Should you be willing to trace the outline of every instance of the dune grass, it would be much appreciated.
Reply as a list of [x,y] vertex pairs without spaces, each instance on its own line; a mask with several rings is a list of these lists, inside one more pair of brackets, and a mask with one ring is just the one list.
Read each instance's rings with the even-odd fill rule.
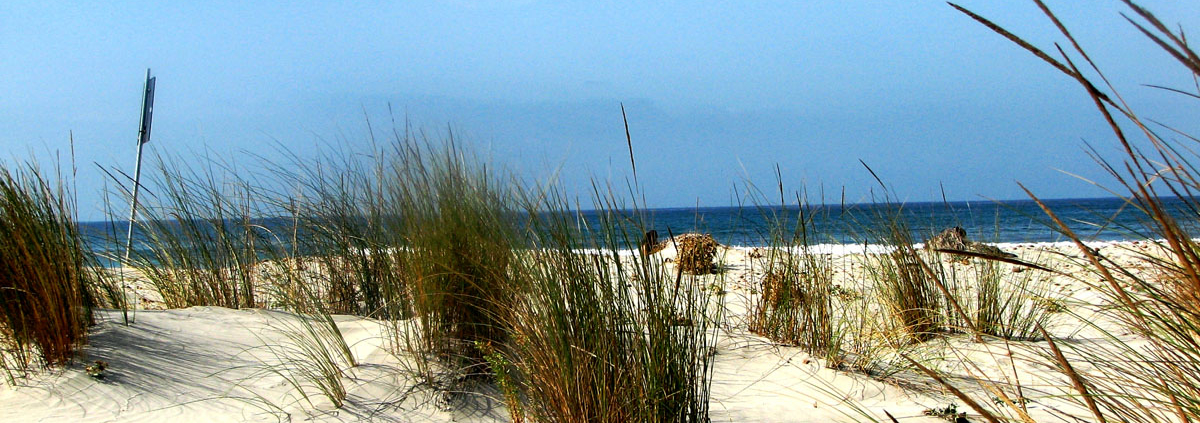
[[264,344],[265,348],[280,362],[276,365],[268,366],[267,371],[283,378],[310,407],[317,407],[309,393],[313,391],[329,401],[334,408],[342,408],[348,394],[343,378],[352,377],[351,370],[359,364],[325,302],[307,286],[307,282],[302,275],[292,274],[279,281],[278,291],[275,296],[283,301],[285,309],[295,311],[297,315],[280,318],[272,326],[281,332],[289,342],[285,344]]
[[716,338],[717,317],[708,311],[715,300],[702,290],[707,280],[721,276],[698,276],[670,270],[657,255],[620,254],[645,234],[645,219],[637,207],[623,207],[611,194],[597,193],[594,198],[599,210],[597,221],[582,229],[576,226],[578,210],[556,193],[538,193],[529,204],[532,220],[529,230],[535,246],[515,262],[522,286],[511,313],[512,336],[507,352],[522,381],[522,393],[528,403],[525,410],[531,420],[572,422],[593,421],[707,421],[712,359],[710,355]]
[[11,383],[34,367],[46,367],[66,364],[72,360],[86,339],[95,289],[100,282],[97,275],[87,267],[90,262],[73,221],[74,214],[71,194],[61,185],[52,185],[35,166],[27,165],[14,168],[0,166],[0,275],[0,351],[0,369],[4,370],[7,381]]
[[386,149],[373,146],[368,159],[343,151],[324,151],[315,158],[304,159],[281,147],[285,157],[282,162],[264,161],[269,174],[281,183],[278,191],[269,191],[267,198],[273,209],[281,211],[291,230],[284,237],[283,244],[290,246],[288,255],[300,259],[296,266],[312,267],[316,294],[324,298],[325,305],[334,313],[400,319],[411,314],[403,267],[402,239],[400,213],[383,194]]
[[422,348],[465,377],[486,373],[487,361],[476,343],[502,345],[508,342],[508,315],[513,296],[518,295],[510,280],[514,249],[521,244],[516,234],[513,200],[496,175],[459,146],[452,136],[440,144],[414,139],[398,139],[385,168],[382,195],[400,218],[398,226],[403,241],[402,252],[407,294],[419,324],[416,328]]
[[933,363],[954,355],[940,344],[927,342],[941,337],[950,343],[955,334],[965,334],[982,343],[986,337],[1012,341],[1030,341],[1044,338],[1040,328],[1049,324],[1063,296],[1049,289],[1049,272],[1014,258],[1005,263],[968,256],[952,256],[915,243],[902,206],[889,202],[870,216],[851,217],[870,249],[858,258],[864,271],[862,280],[844,280],[834,275],[834,260],[813,247],[817,226],[812,211],[802,206],[795,224],[771,215],[763,216],[767,223],[768,247],[761,250],[763,277],[758,281],[760,295],[751,297],[748,324],[750,330],[779,344],[802,347],[815,357],[823,358],[827,367],[862,373],[879,380],[893,380],[893,376],[920,370],[912,363]]
[[1009,263],[988,258],[954,255],[933,251],[927,246],[923,250],[915,253],[921,255],[926,271],[947,289],[942,296],[941,320],[943,324],[942,331],[948,333],[960,332],[975,335],[977,341],[983,336],[1022,341],[1041,339],[1037,328],[1048,325],[1054,313],[1061,311],[1063,295],[1053,290],[1049,282],[1054,273],[1035,264],[1009,258]]
[[[145,247],[133,249],[128,258],[118,257],[124,264],[135,268],[147,277],[169,308],[197,306],[220,306],[232,308],[252,308],[257,306],[254,285],[255,268],[259,261],[259,250],[271,241],[252,218],[260,213],[260,202],[251,183],[216,159],[206,158],[198,162],[155,155],[155,165],[149,182],[143,182],[149,189],[139,208],[139,218],[135,226],[135,236],[145,240],[136,244]],[[123,189],[118,194],[128,197],[129,189]],[[113,244],[123,244],[123,240],[113,240]],[[121,217],[113,216],[113,221],[121,221]]]
[[1018,274],[1004,264],[995,261],[975,259],[971,263],[971,270],[974,282],[974,298],[963,302],[970,304],[974,321],[981,333],[1002,339],[1027,341],[1041,339],[1039,328],[1047,327],[1052,317],[1059,310],[1053,306],[1062,301],[1062,295],[1052,290],[1048,281],[1050,273],[1035,269],[1022,269]]
[[[814,213],[814,208],[801,201],[798,207],[794,222],[768,208],[758,208],[767,224],[764,256],[761,258],[764,275],[759,288],[760,295],[753,298],[750,305],[748,324],[750,331],[782,344],[800,346],[814,356],[825,360],[826,365],[833,367],[843,362],[841,346],[845,321],[845,310],[835,310],[834,271],[832,257],[815,246],[821,236],[818,231],[818,220],[824,217]],[[836,306],[847,307],[843,302],[837,302]],[[779,196],[783,198],[782,183]],[[750,198],[760,198],[752,193]]]
[[287,247],[285,268],[300,270],[313,295],[319,297],[327,312],[362,315],[387,320],[393,351],[412,359],[414,366],[410,370],[420,379],[437,389],[460,390],[466,381],[488,374],[488,361],[477,345],[504,344],[507,335],[502,318],[514,289],[509,285],[509,261],[520,240],[516,233],[511,193],[501,179],[448,133],[445,141],[434,141],[407,128],[394,128],[388,138],[377,144],[371,124],[371,153],[325,152],[313,160],[286,153],[283,162],[263,162],[281,188],[267,190],[266,201],[283,214],[291,233],[278,235]]
[[[144,272],[170,307],[213,305],[238,308],[263,306],[255,284],[264,256],[275,262],[277,288],[271,304],[303,314],[299,323],[283,326],[291,345],[268,347],[284,364],[273,369],[307,398],[313,389],[338,407],[348,398],[343,380],[356,362],[331,315],[344,312],[390,320],[401,348],[419,358],[418,372],[444,389],[457,389],[466,378],[497,384],[514,421],[707,421],[719,301],[703,290],[723,276],[688,274],[652,255],[624,254],[650,228],[636,203],[629,207],[597,183],[593,200],[600,219],[581,227],[580,209],[554,188],[525,189],[477,160],[451,136],[442,144],[403,132],[365,164],[345,159],[275,169],[290,191],[269,193],[213,160],[196,167],[159,158],[158,179],[144,206],[138,229],[147,242],[126,261]],[[750,330],[774,341],[802,347],[837,368],[869,369],[901,362],[930,376],[989,422],[1001,420],[980,394],[964,391],[910,355],[907,348],[956,331],[1029,343],[1027,358],[1059,369],[1062,387],[1089,414],[1066,417],[1102,421],[1199,421],[1200,413],[1200,247],[1187,224],[1174,220],[1161,198],[1178,195],[1193,215],[1200,207],[1192,195],[1200,186],[1191,150],[1159,135],[1162,130],[1135,115],[1111,88],[1105,94],[1069,59],[1057,60],[976,15],[965,12],[1056,66],[1084,86],[1128,155],[1117,165],[1099,161],[1127,192],[1126,201],[1146,217],[1146,233],[1165,254],[1143,253],[1149,274],[1115,263],[1087,246],[1046,207],[1046,212],[1076,244],[1093,273],[1085,282],[1107,297],[1103,313],[1149,343],[1148,348],[1126,344],[1121,334],[1105,333],[1116,349],[1061,342],[1046,331],[1051,310],[1036,300],[1054,298],[1035,269],[1014,273],[999,262],[977,259],[967,262],[971,275],[959,274],[936,253],[920,250],[899,213],[884,216],[864,231],[884,252],[870,255],[865,269],[878,292],[850,306],[836,299],[832,262],[813,248],[811,218],[800,215],[797,227],[772,226],[760,295],[751,306]],[[67,363],[84,340],[90,308],[101,290],[113,288],[89,272],[64,189],[54,189],[33,169],[0,174],[0,246],[7,279],[0,280],[0,362],[10,382],[31,366]],[[1183,38],[1131,2],[1132,23],[1200,78],[1200,61]],[[266,207],[284,214],[292,233],[270,233],[254,220]],[[1038,3],[1090,66],[1090,59],[1044,5]],[[870,325],[877,310],[886,310],[891,329]],[[1003,391],[998,404],[1030,420]],[[1129,140],[1129,126],[1148,139],[1143,144]]]
[[751,306],[750,330],[778,343],[801,346],[815,356],[825,359],[832,365],[840,360],[840,319],[835,319],[833,294],[832,290],[834,281],[833,268],[829,257],[808,248],[791,246],[781,250],[771,249],[765,258],[765,273],[760,290],[761,294]]
[[945,315],[942,310],[945,299],[938,288],[938,274],[929,271],[929,265],[923,252],[916,247],[909,228],[898,207],[888,203],[883,215],[877,216],[871,226],[864,228],[873,244],[881,246],[883,251],[868,257],[865,267],[870,279],[875,281],[878,299],[890,317],[896,331],[904,335],[896,338],[899,342],[916,343],[927,341],[945,330]]
[[[1050,337],[1041,327],[1037,328],[1045,340],[1043,348],[1033,349],[1030,359],[1054,365],[1066,382],[1062,388],[1086,413],[1068,417],[1099,421],[1124,421],[1147,422],[1200,420],[1200,338],[1197,324],[1200,320],[1200,262],[1199,247],[1188,227],[1171,216],[1162,199],[1171,196],[1180,198],[1184,208],[1194,215],[1200,204],[1193,196],[1200,185],[1192,161],[1197,159],[1187,144],[1197,139],[1168,126],[1140,118],[1122,98],[1082,46],[1044,3],[1034,1],[1071,45],[1067,51],[1059,47],[1057,59],[992,22],[957,5],[952,6],[1057,68],[1079,83],[1109,125],[1124,154],[1118,163],[1095,156],[1099,165],[1115,179],[1127,203],[1145,218],[1144,234],[1162,253],[1143,253],[1142,261],[1151,271],[1141,272],[1112,261],[1086,245],[1048,206],[1027,190],[1063,234],[1075,243],[1093,275],[1081,281],[1103,293],[1108,303],[1102,313],[1121,322],[1121,330],[1132,332],[1149,343],[1139,348],[1125,343],[1120,335],[1096,326],[1106,336],[1110,349],[1091,343],[1071,345]],[[1125,0],[1130,12],[1125,18],[1155,44],[1178,61],[1189,74],[1200,78],[1200,60],[1181,32],[1174,32],[1148,10]],[[952,391],[988,421],[997,421],[997,417],[961,391]],[[1194,97],[1198,94],[1170,88],[1166,90]]]
[[[213,162],[198,168],[164,164],[141,226],[150,248],[136,251],[130,263],[143,269],[171,306],[282,307],[304,315],[303,323],[285,328],[292,343],[272,350],[285,364],[274,369],[304,394],[314,389],[337,406],[347,397],[342,381],[354,361],[330,316],[344,312],[388,320],[395,350],[414,363],[413,375],[437,391],[462,393],[478,382],[495,384],[514,418],[541,421],[704,421],[707,416],[720,296],[709,296],[704,288],[722,284],[722,275],[694,275],[651,255],[624,255],[649,228],[643,213],[596,183],[593,199],[599,219],[591,222],[553,186],[529,189],[478,161],[452,137],[435,143],[404,131],[362,161],[334,157],[270,167],[280,183],[270,191]],[[801,214],[796,227],[771,226],[762,295],[751,306],[750,329],[774,341],[802,347],[832,368],[856,371],[880,378],[923,367],[905,360],[933,351],[922,343],[954,331],[1022,340],[1040,338],[1048,313],[1017,298],[1039,289],[1029,274],[1011,280],[997,262],[973,261],[976,298],[959,296],[965,286],[936,253],[918,249],[897,205],[863,231],[885,252],[866,255],[869,284],[855,287],[860,298],[839,298],[831,258],[816,250],[813,216]],[[264,296],[254,284],[265,275],[276,281],[278,290]],[[274,211],[275,227],[288,229],[271,232],[258,221],[266,210]]]
[[[143,271],[171,308],[206,304],[233,307],[271,306],[301,313],[302,322],[282,328],[293,342],[270,349],[284,364],[273,368],[305,396],[314,391],[338,406],[347,396],[341,381],[354,362],[330,317],[337,312],[387,319],[395,351],[412,362],[413,377],[435,390],[459,393],[478,382],[497,384],[514,414],[540,421],[705,421],[708,409],[708,387],[716,322],[709,312],[711,297],[702,289],[720,277],[673,273],[658,259],[622,255],[647,229],[635,207],[631,215],[608,190],[596,189],[595,201],[605,211],[597,225],[580,231],[574,224],[580,211],[562,197],[537,188],[526,188],[475,158],[452,134],[439,143],[407,130],[397,131],[365,161],[331,154],[309,162],[289,155],[282,165],[264,161],[271,184],[252,183],[229,166],[213,161],[192,165],[160,158],[138,225],[144,248],[134,250],[128,263]],[[264,277],[275,281],[274,291],[254,284]],[[269,210],[273,223],[260,223]]]

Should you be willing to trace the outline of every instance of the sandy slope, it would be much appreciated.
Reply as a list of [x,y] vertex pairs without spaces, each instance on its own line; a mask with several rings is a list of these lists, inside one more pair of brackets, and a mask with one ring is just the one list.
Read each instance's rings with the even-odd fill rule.
[[[273,370],[282,360],[263,346],[288,344],[284,331],[295,315],[273,311],[196,307],[178,310],[140,310],[133,314],[134,324],[124,325],[119,311],[102,311],[80,364],[22,380],[19,387],[0,386],[0,422],[149,421],[435,421],[506,421],[509,416],[501,403],[485,395],[441,395],[406,377],[406,361],[387,352],[385,327],[372,320],[338,315],[339,325],[361,365],[352,369],[347,405],[337,410],[317,394],[310,403],[297,397],[295,389]],[[761,276],[746,249],[728,249],[723,258],[727,272],[722,276],[708,276],[718,283],[728,315],[721,331],[714,363],[711,407],[713,421],[746,422],[864,421],[860,408],[883,420],[885,410],[905,422],[941,421],[921,414],[927,408],[943,406],[953,401],[942,389],[914,373],[901,373],[881,382],[861,374],[831,370],[797,348],[777,346],[745,330],[745,313]],[[1050,367],[1020,359],[1040,347],[1038,343],[971,342],[964,336],[954,336],[929,348],[942,351],[942,359],[930,362],[961,377],[963,389],[986,389],[973,378],[983,375],[999,383],[1016,376],[1026,388],[1035,417],[1050,409],[1072,409],[1073,405],[1052,398],[1062,380]],[[1085,316],[1101,297],[1076,279],[1090,277],[1070,263],[1071,245],[1003,245],[1025,259],[1076,272],[1073,277],[1057,276],[1050,282],[1074,312]],[[1072,342],[1099,342],[1097,332],[1065,316],[1053,328],[1054,335],[1072,338]],[[863,283],[862,254],[834,255],[841,283]],[[1104,254],[1136,265],[1126,250],[1140,248],[1139,244],[1098,244]],[[89,378],[82,367],[93,359],[111,363],[106,379]],[[143,306],[155,307],[153,297],[142,286]],[[1098,321],[1099,329],[1116,330],[1115,323]],[[964,358],[975,364],[964,367]]]
[[[102,312],[103,322],[95,328],[86,352],[87,360],[105,360],[111,365],[104,380],[92,379],[82,371],[83,364],[52,374],[40,375],[16,388],[0,389],[0,421],[165,421],[182,418],[189,421],[285,421],[300,418],[322,421],[450,421],[455,415],[421,404],[434,402],[415,394],[405,399],[407,384],[391,369],[397,363],[381,349],[382,330],[375,322],[354,318],[343,319],[340,326],[363,364],[353,370],[355,377],[349,381],[350,400],[343,409],[333,410],[328,401],[314,396],[312,405],[295,398],[293,387],[270,369],[281,361],[263,346],[285,344],[281,319],[295,318],[287,313],[256,310],[233,310],[215,307],[195,307],[190,309],[136,312],[133,325],[122,325],[120,312]],[[480,409],[475,417],[487,417]]]

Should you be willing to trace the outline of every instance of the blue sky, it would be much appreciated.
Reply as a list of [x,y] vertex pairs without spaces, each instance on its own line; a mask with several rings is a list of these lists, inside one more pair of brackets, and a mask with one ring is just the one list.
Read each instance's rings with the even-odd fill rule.
[[[1061,172],[1103,180],[1098,168],[1081,152],[1085,140],[1114,155],[1113,142],[1085,94],[1066,77],[939,1],[751,2],[516,1],[340,2],[149,1],[79,2],[7,0],[0,7],[0,144],[9,162],[33,159],[49,167],[55,150],[66,156],[71,132],[80,169],[77,187],[82,218],[99,218],[103,176],[97,165],[132,169],[142,80],[148,66],[159,77],[152,147],[189,156],[203,153],[277,155],[280,145],[303,156],[325,142],[365,149],[367,117],[378,126],[389,120],[388,107],[434,135],[450,127],[492,160],[534,179],[548,178],[557,170],[569,191],[585,194],[590,176],[621,182],[629,175],[619,103],[626,104],[641,179],[651,206],[732,205],[734,189],[747,181],[771,187],[776,163],[781,167],[786,187],[839,192],[844,186],[850,201],[866,197],[875,183],[858,161],[865,161],[908,202],[940,199],[942,186],[950,199],[1023,198],[1016,180],[1045,197],[1099,196],[1104,192]],[[1048,1],[1138,111],[1182,128],[1195,130],[1196,101],[1138,85],[1194,86],[1190,77],[1122,20],[1120,1]],[[1031,1],[961,0],[962,4],[1048,49],[1063,40]],[[1186,29],[1200,28],[1200,1],[1148,0],[1140,3]]]

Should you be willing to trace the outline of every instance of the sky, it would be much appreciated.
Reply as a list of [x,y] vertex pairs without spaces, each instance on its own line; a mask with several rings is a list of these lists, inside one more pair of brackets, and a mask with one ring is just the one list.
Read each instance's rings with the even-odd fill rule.
[[[901,201],[1025,199],[1018,182],[1045,198],[1104,196],[1105,192],[1085,180],[1106,181],[1084,149],[1087,142],[1107,157],[1118,157],[1115,142],[1085,92],[1059,72],[939,0],[697,2],[482,0],[446,0],[415,2],[203,1],[198,2],[5,0],[0,7],[0,159],[10,164],[33,161],[46,170],[73,157],[78,170],[74,183],[82,220],[103,219],[104,167],[130,171],[134,164],[142,85],[148,67],[157,79],[152,150],[184,157],[314,156],[322,148],[368,151],[368,120],[377,131],[387,130],[394,117],[439,138],[451,130],[486,159],[535,181],[558,178],[568,192],[585,197],[594,178],[623,187],[630,174],[621,105],[625,107],[641,184],[650,207],[730,206],[749,184],[772,188],[777,165],[787,191],[808,188],[810,199],[823,190],[828,202],[865,200],[879,185],[861,163],[869,165]],[[1126,8],[1117,0],[1077,1],[1047,0],[1133,107],[1142,114],[1197,134],[1196,100],[1141,84],[1195,88],[1192,78],[1121,17]],[[1014,0],[961,0],[961,4],[1049,51],[1064,40],[1033,2]],[[1186,30],[1200,28],[1200,3],[1193,0],[1146,0],[1139,3]]]

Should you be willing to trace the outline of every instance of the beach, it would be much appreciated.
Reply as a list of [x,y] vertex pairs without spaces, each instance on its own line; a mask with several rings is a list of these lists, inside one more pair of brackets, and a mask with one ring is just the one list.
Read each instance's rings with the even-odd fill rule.
[[95,5],[18,4],[4,9],[5,87],[0,144],[20,154],[0,164],[0,422],[524,422],[552,423],[870,422],[875,423],[1200,422],[1200,158],[1194,105],[1200,97],[1200,59],[1182,29],[1200,16],[1200,2],[1118,2],[1060,5],[1039,1],[926,4],[559,2],[358,2],[318,5],[231,2]]
[[[305,366],[281,348],[295,341],[286,333],[297,328],[297,315],[282,310],[199,307],[165,310],[151,287],[136,279],[130,283],[138,305],[125,326],[121,310],[100,310],[78,363],[22,378],[16,386],[0,386],[0,420],[8,422],[131,421],[381,421],[478,422],[511,420],[501,393],[485,382],[460,392],[435,389],[410,376],[414,363],[388,346],[396,338],[385,322],[356,316],[332,316],[358,362],[342,377],[347,395],[343,406],[337,407],[309,386],[288,381],[288,366]],[[885,412],[902,421],[943,421],[924,414],[956,402],[960,411],[969,411],[940,384],[909,366],[886,376],[848,367],[836,368],[797,347],[780,344],[747,329],[756,299],[762,294],[764,248],[720,248],[716,260],[722,272],[701,277],[715,307],[723,309],[723,318],[716,328],[711,374],[710,418],[717,422],[790,421],[802,422],[887,420]],[[1070,388],[1058,371],[1033,357],[1045,348],[1045,342],[986,339],[978,343],[965,333],[951,333],[923,343],[909,353],[938,359],[925,360],[968,392],[981,392],[994,385],[1008,391],[1019,382],[1030,415],[1042,420],[1053,413],[1081,412],[1075,402],[1061,398]],[[1097,313],[1105,304],[1074,245],[1065,243],[999,244],[1000,248],[1022,259],[1063,273],[1041,272],[1046,286],[1065,309],[1056,311],[1047,329],[1059,342],[1086,342],[1119,348],[1144,342]],[[872,255],[858,250],[809,251],[830,259],[836,284],[864,297],[874,296],[868,268]],[[1106,242],[1090,245],[1105,257],[1134,269],[1152,243],[1143,242]],[[83,366],[98,360],[108,363],[103,379],[89,376]],[[663,268],[671,270],[678,253],[670,247],[653,255],[669,263]],[[1014,274],[1036,271],[1004,263],[1002,271]],[[973,262],[958,261],[950,266],[971,267]]]

